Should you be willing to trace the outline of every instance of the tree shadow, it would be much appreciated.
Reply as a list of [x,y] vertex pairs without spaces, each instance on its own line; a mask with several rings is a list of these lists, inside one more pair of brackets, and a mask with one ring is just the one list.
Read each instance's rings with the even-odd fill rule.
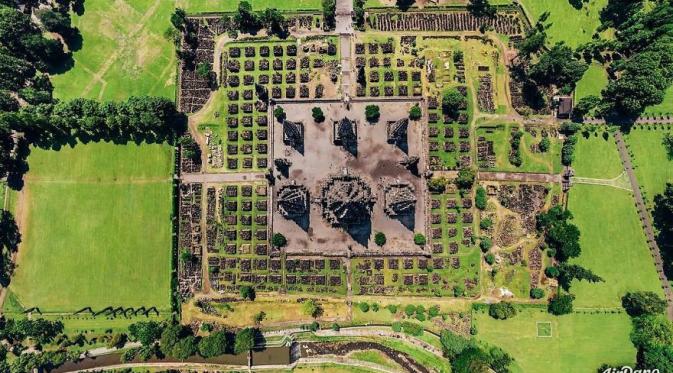
[[415,1],[416,0],[396,0],[396,7],[402,11],[406,11],[408,10],[414,5]]

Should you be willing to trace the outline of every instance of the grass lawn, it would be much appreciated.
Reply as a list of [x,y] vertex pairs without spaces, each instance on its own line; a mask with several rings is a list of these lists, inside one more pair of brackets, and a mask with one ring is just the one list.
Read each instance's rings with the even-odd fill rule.
[[543,13],[548,11],[550,15],[546,22],[551,25],[547,32],[547,44],[550,45],[563,41],[573,48],[577,48],[578,46],[591,40],[592,35],[600,24],[599,15],[601,9],[607,4],[608,0],[590,0],[584,3],[582,10],[578,10],[571,6],[567,0],[520,0],[522,4],[531,18],[534,24]]
[[602,89],[606,87],[608,82],[607,73],[601,64],[592,63],[577,84],[575,89],[574,98],[576,102],[582,98],[590,95],[594,95],[600,97]]
[[114,1],[100,0],[87,0],[83,16],[73,15],[73,25],[79,29],[83,38],[82,48],[74,52],[75,66],[65,73],[51,76],[51,80],[55,88],[54,95],[61,100],[82,97],[105,100],[119,100],[135,95],[152,95],[173,98],[175,89],[176,61],[173,43],[163,38],[163,33],[170,25],[170,15],[175,7],[174,1],[158,0],[118,0]]
[[582,248],[582,254],[571,262],[582,265],[602,277],[605,281],[600,283],[574,282],[570,290],[577,298],[575,302],[576,307],[620,307],[620,299],[627,291],[642,290],[651,290],[663,296],[652,258],[646,244],[646,239],[638,218],[633,197],[629,191],[603,186],[577,184],[572,187],[569,198],[569,208],[574,216],[573,222],[581,231],[580,244]]
[[[556,317],[549,314],[542,308],[529,308],[521,310],[514,318],[506,320],[495,320],[485,312],[475,312],[475,319],[478,329],[478,339],[500,347],[513,356],[517,366],[513,371],[528,372],[593,372],[603,363],[618,365],[633,365],[636,357],[636,351],[629,339],[631,324],[627,314],[585,314],[577,313]],[[538,337],[538,322],[551,322],[552,337]]]
[[[239,1],[233,0],[176,0],[176,7],[180,7],[184,9],[189,13],[208,12],[229,12],[237,10]],[[254,10],[263,10],[267,8],[276,8],[280,10],[304,10],[309,9],[318,10],[322,10],[321,0],[296,0],[288,2],[273,0],[247,0],[252,5]]]
[[668,113],[669,114],[673,113],[673,86],[671,86],[665,91],[665,96],[662,103],[646,108],[645,113],[650,114]]
[[402,368],[398,364],[381,352],[376,350],[365,350],[363,351],[359,351],[353,352],[348,355],[348,358],[372,363],[389,368],[394,370],[398,370]]
[[647,203],[648,207],[652,207],[653,200],[656,195],[663,192],[667,182],[673,182],[673,159],[669,158],[662,143],[663,137],[666,132],[673,132],[673,127],[670,127],[666,130],[659,127],[655,130],[649,130],[648,127],[634,126],[626,138],[635,168],[635,172]]
[[144,306],[167,310],[170,303],[171,222],[172,204],[172,147],[163,145],[116,145],[108,143],[93,143],[55,151],[34,149],[29,157],[30,170],[25,177],[25,184],[18,208],[18,220],[22,225],[23,234],[18,265],[10,288],[23,307],[39,307],[42,312],[72,312],[89,306],[98,311],[109,306],[139,307]]
[[586,137],[581,134],[577,134],[578,140],[574,154],[574,161],[572,165],[576,176],[592,178],[611,179],[617,177],[624,171],[614,139],[610,134],[606,140],[603,136],[603,130],[591,133]]

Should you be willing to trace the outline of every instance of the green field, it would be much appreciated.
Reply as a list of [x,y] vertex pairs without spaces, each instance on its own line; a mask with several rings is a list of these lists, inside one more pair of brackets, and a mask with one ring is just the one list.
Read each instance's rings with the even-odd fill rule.
[[591,40],[592,35],[600,24],[599,15],[601,9],[607,4],[607,0],[590,0],[584,3],[582,10],[578,10],[571,6],[567,0],[521,0],[520,2],[524,7],[531,18],[534,24],[544,12],[550,12],[550,15],[546,22],[551,25],[547,32],[548,37],[547,42],[548,45],[563,41],[573,48],[577,48],[578,46]]
[[[515,371],[526,372],[594,372],[603,363],[619,365],[633,365],[636,357],[636,352],[629,339],[631,324],[627,314],[584,314],[576,313],[559,317],[548,314],[544,308],[529,308],[521,311],[514,317],[505,321],[492,319],[485,311],[475,311],[475,319],[478,329],[478,339],[500,347],[513,356],[516,361]],[[538,322],[551,322],[551,337],[538,337]]]
[[607,74],[603,66],[599,64],[592,63],[582,77],[577,83],[574,95],[574,98],[576,102],[582,98],[590,95],[594,95],[600,97],[602,89],[606,87],[608,82]]
[[39,307],[42,312],[71,312],[89,306],[97,311],[109,306],[139,307],[144,306],[167,310],[170,303],[171,221],[172,199],[172,147],[164,145],[115,145],[107,143],[94,143],[63,149],[58,152],[34,149],[29,157],[30,170],[26,175],[17,219],[21,222],[23,234],[18,266],[10,287],[23,307]]
[[633,161],[637,178],[645,199],[650,208],[653,202],[654,196],[663,192],[666,182],[673,182],[673,159],[669,158],[662,143],[663,135],[667,132],[673,132],[673,127],[669,127],[666,131],[661,127],[656,127],[659,129],[647,129],[655,127],[634,126],[629,134],[625,136]]
[[577,134],[578,141],[575,149],[574,156],[575,160],[572,165],[576,176],[591,178],[611,179],[617,177],[624,171],[614,139],[610,134],[606,140],[603,136],[604,131],[591,132],[587,138],[582,134]]
[[175,89],[176,61],[173,43],[163,38],[163,33],[170,25],[170,15],[175,7],[175,2],[164,0],[118,0],[114,1],[98,0],[87,0],[85,6],[85,12],[81,16],[73,15],[73,25],[79,29],[83,38],[82,48],[74,53],[75,66],[64,74],[50,76],[55,89],[54,94],[58,99],[70,99],[80,97],[104,100],[119,100],[135,95],[152,95],[173,98]]
[[572,261],[591,270],[604,279],[602,283],[574,282],[570,290],[577,298],[575,303],[576,307],[620,307],[620,299],[627,291],[640,290],[649,290],[662,293],[652,257],[646,244],[646,239],[638,217],[633,198],[630,192],[610,187],[578,184],[572,187],[569,198],[569,208],[574,216],[573,223],[577,225],[581,232],[580,243],[582,250],[580,257]]
[[[233,0],[176,0],[176,6],[185,9],[188,13],[209,12],[228,12],[235,11],[238,7],[239,1]],[[280,10],[305,10],[309,9],[318,10],[322,10],[321,0],[296,0],[287,2],[274,0],[247,0],[252,5],[254,10],[263,10],[267,8],[276,8]]]

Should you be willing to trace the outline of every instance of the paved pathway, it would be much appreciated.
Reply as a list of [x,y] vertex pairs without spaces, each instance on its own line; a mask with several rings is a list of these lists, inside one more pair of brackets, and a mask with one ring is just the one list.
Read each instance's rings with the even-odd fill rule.
[[649,248],[654,259],[655,266],[659,275],[668,305],[667,311],[669,319],[673,320],[673,291],[663,269],[663,262],[650,219],[650,215],[646,208],[638,183],[633,170],[633,166],[621,132],[617,131],[615,135],[617,145],[620,157],[626,172],[629,178],[636,202],[638,213],[646,235]]
[[260,172],[241,173],[239,172],[232,172],[228,173],[183,173],[180,178],[183,183],[214,183],[241,182],[261,180],[265,180],[265,174]]
[[340,35],[339,39],[341,73],[341,94],[350,96],[351,88],[354,75],[352,69],[351,44],[354,31],[352,22],[353,6],[352,0],[336,0],[336,32]]
[[506,172],[499,172],[479,171],[477,178],[478,180],[487,181],[504,181],[527,182],[538,182],[561,183],[561,174],[528,173]]

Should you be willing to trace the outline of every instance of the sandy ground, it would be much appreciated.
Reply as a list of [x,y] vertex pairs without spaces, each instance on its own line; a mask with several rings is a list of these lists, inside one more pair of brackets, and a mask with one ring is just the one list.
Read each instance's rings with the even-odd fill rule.
[[[370,124],[365,120],[364,113],[365,104],[353,103],[348,111],[342,103],[318,103],[327,117],[324,123],[316,124],[311,117],[311,108],[317,104],[283,104],[288,120],[304,122],[305,136],[303,153],[282,143],[282,125],[274,123],[274,159],[285,158],[293,162],[288,174],[277,181],[274,192],[282,185],[292,182],[305,185],[309,190],[311,200],[319,196],[318,182],[334,174],[342,174],[346,168],[352,174],[360,176],[370,187],[378,199],[373,208],[371,223],[348,232],[332,227],[323,220],[320,207],[317,203],[311,203],[310,215],[306,221],[298,223],[284,218],[278,213],[274,213],[273,219],[274,231],[282,233],[288,238],[287,254],[343,255],[365,255],[369,254],[386,255],[399,255],[405,253],[421,253],[420,249],[412,243],[414,232],[425,232],[424,206],[425,200],[425,182],[398,164],[406,155],[423,157],[421,145],[421,124],[410,122],[408,133],[408,149],[406,154],[398,146],[386,142],[386,122],[405,118],[412,103],[380,103],[381,118],[377,124]],[[406,219],[392,219],[383,212],[383,181],[398,179],[409,182],[415,187],[417,196],[416,213]],[[332,123],[345,116],[358,122],[358,142],[356,155],[351,154],[343,148],[332,143]],[[387,244],[381,249],[373,243],[373,235],[377,232],[383,232],[387,238]],[[424,170],[424,159],[419,167]]]

